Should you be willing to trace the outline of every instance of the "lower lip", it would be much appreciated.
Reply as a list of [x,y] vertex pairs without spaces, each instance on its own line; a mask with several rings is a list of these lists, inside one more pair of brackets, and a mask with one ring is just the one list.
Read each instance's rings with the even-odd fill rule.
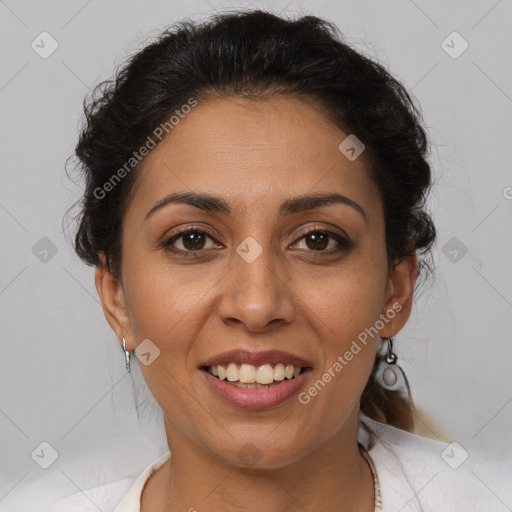
[[292,379],[285,379],[280,383],[268,388],[240,388],[219,379],[204,370],[200,370],[213,390],[228,403],[234,406],[247,409],[261,409],[279,405],[289,399],[298,392],[312,370],[308,368],[296,378]]

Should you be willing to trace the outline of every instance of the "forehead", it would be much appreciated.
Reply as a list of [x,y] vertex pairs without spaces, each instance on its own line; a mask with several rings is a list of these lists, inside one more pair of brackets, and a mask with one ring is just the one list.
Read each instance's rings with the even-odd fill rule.
[[351,162],[337,147],[348,135],[330,122],[316,103],[308,103],[289,96],[277,96],[267,100],[251,100],[234,97],[201,101],[187,114],[146,158],[139,170],[129,209],[130,215],[142,216],[163,196],[175,191],[205,192],[224,197],[232,205],[234,211],[270,204],[297,195],[319,192],[336,192],[346,195],[370,208],[378,201],[378,191],[370,176],[364,154]]

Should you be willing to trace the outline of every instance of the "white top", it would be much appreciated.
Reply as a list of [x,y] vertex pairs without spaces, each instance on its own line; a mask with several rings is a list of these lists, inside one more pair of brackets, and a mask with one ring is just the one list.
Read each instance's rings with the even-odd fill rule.
[[[371,458],[375,480],[380,492],[382,512],[506,512],[512,504],[512,467],[500,468],[500,474],[492,477],[480,466],[476,467],[470,463],[472,458],[458,443],[445,443],[421,437],[369,419],[364,416],[364,421],[376,435],[375,444],[367,451]],[[140,499],[144,485],[154,471],[170,458],[171,453],[167,451],[143,470],[138,476],[121,480],[86,490],[87,496],[82,491],[63,498],[46,512],[99,512],[140,512]],[[369,439],[364,430],[359,428],[359,441],[367,448]]]

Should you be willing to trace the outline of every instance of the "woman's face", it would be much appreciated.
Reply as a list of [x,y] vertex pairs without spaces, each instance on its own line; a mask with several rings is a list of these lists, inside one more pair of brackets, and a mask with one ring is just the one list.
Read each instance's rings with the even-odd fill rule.
[[[131,351],[148,339],[138,355],[145,380],[164,413],[169,445],[185,440],[231,464],[242,465],[247,456],[256,454],[260,467],[281,467],[312,453],[328,441],[334,442],[356,426],[360,397],[373,366],[378,339],[372,326],[383,336],[393,335],[408,317],[415,258],[407,260],[389,275],[387,269],[383,206],[362,154],[356,160],[347,158],[338,147],[348,135],[327,121],[317,108],[293,98],[281,96],[258,102],[236,98],[201,101],[145,159],[123,221],[122,248],[122,285],[99,266],[96,281],[109,323]],[[254,367],[267,362],[274,368],[281,359],[285,367],[293,357],[303,360],[294,366],[308,367],[297,390],[288,378],[267,389],[243,389],[206,374],[203,364],[215,356],[234,349],[263,355]],[[196,203],[172,202],[154,210],[154,206],[172,193],[213,197]],[[240,353],[228,356],[237,368],[247,359]],[[339,195],[337,200],[315,202],[313,197]],[[394,305],[392,320],[381,320]],[[262,354],[271,350],[284,351],[286,355]],[[176,236],[182,230],[192,230],[188,235]]]

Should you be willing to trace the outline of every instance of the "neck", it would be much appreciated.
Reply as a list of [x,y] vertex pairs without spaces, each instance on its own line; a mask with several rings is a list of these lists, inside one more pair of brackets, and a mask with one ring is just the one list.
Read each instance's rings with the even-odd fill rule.
[[291,512],[334,510],[342,512],[374,512],[373,476],[367,462],[360,453],[357,443],[357,417],[348,423],[336,435],[307,455],[284,466],[275,468],[263,467],[240,467],[221,460],[180,433],[171,421],[165,420],[166,430],[172,458],[158,469],[147,482],[141,498],[141,512],[174,512],[178,510],[194,512],[234,511],[260,512],[262,508],[269,510],[284,510]]

